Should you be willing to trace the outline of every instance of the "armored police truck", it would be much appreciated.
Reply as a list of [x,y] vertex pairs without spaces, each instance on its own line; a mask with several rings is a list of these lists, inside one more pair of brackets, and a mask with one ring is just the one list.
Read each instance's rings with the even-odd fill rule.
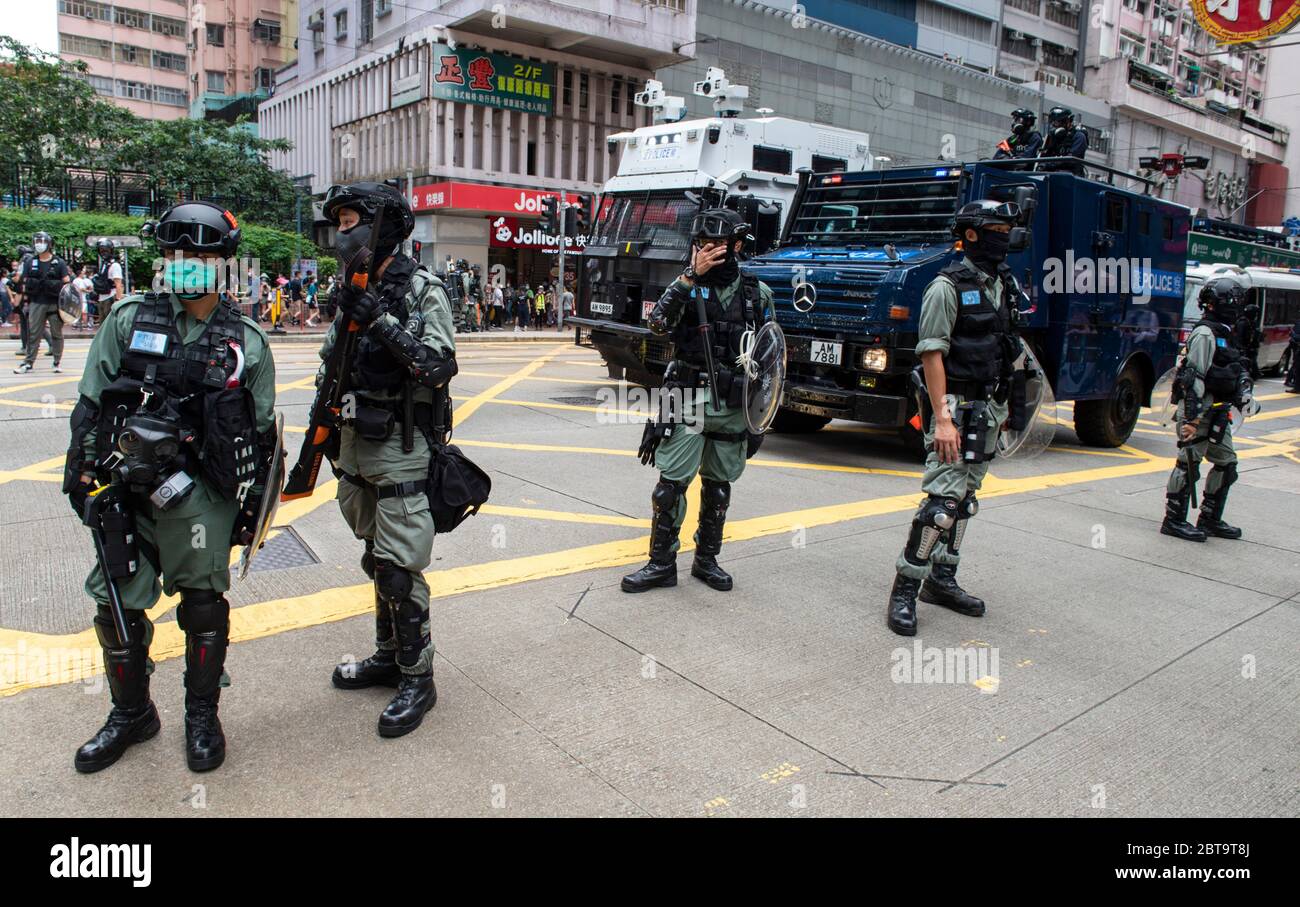
[[1106,182],[1062,172],[1020,172],[997,160],[970,163],[901,167],[864,173],[804,174],[780,247],[746,264],[745,269],[773,288],[778,320],[787,335],[789,358],[784,406],[774,426],[781,431],[814,431],[836,417],[896,431],[917,443],[916,399],[911,382],[923,290],[942,268],[960,254],[949,229],[956,209],[970,200],[990,199],[1020,202],[1030,239],[1028,247],[1011,253],[1007,260],[1023,290],[1021,331],[1043,365],[1058,400],[1074,400],[1074,427],[1083,444],[1115,448],[1127,441],[1157,377],[1173,366],[1178,349],[1190,209],[1146,194],[1145,180],[1102,167]]
[[605,186],[579,274],[576,317],[565,320],[576,325],[576,343],[600,350],[612,375],[645,384],[657,383],[669,359],[666,342],[645,328],[645,315],[670,282],[681,273],[688,261],[690,224],[702,203],[735,206],[754,228],[754,249],[764,251],[775,245],[798,185],[797,170],[859,172],[872,167],[867,134],[770,115],[772,111],[760,109],[758,118],[740,118],[748,87],[730,84],[722,70],[710,67],[704,80],[695,84],[696,95],[712,98],[715,117],[685,121],[683,98],[664,96],[662,84],[652,79],[634,100],[655,111],[655,124],[611,136],[608,141],[621,152],[617,173]]

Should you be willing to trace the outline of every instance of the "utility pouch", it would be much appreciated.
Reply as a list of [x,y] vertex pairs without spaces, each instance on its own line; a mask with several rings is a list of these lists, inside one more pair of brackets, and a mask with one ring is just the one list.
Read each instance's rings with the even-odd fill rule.
[[207,393],[205,397],[203,413],[204,427],[200,460],[202,473],[216,488],[224,500],[235,500],[241,484],[249,480],[255,471],[257,446],[255,422],[251,392],[243,386]]
[[390,410],[372,406],[357,405],[353,419],[353,427],[359,436],[369,441],[376,442],[386,441],[392,434],[395,423],[394,413]]
[[115,580],[123,580],[135,575],[138,569],[139,550],[136,535],[135,523],[132,514],[125,508],[103,511],[100,517],[100,530],[102,535],[105,557],[104,570]]

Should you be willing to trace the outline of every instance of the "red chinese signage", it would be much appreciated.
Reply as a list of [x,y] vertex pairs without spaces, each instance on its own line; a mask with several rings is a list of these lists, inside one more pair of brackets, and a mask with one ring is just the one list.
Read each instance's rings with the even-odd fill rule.
[[1265,39],[1289,30],[1300,17],[1300,0],[1190,0],[1198,24],[1221,44],[1234,44]]
[[542,200],[547,197],[559,197],[557,192],[446,181],[433,184],[418,186],[413,190],[411,200],[413,209],[417,212],[444,210],[462,210],[530,217],[540,217],[542,213]]

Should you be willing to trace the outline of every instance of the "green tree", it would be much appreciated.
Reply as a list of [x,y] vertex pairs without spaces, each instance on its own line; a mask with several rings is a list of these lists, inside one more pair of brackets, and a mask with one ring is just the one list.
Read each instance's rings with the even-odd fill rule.
[[164,199],[209,198],[256,222],[291,231],[295,229],[295,187],[287,175],[270,167],[269,154],[291,149],[290,141],[258,138],[243,119],[233,125],[214,120],[146,120],[99,97],[86,80],[88,70],[84,62],[69,62],[0,34],[0,184],[16,192],[16,163],[26,167],[27,204],[34,202],[42,187],[59,187],[67,167],[146,173]]
[[13,188],[14,164],[30,167],[29,179],[33,185],[58,182],[63,164],[90,167],[104,166],[113,157],[116,138],[130,130],[133,117],[128,111],[102,100],[85,80],[86,63],[61,61],[57,55],[29,47],[8,36],[0,34],[0,167],[0,179]]

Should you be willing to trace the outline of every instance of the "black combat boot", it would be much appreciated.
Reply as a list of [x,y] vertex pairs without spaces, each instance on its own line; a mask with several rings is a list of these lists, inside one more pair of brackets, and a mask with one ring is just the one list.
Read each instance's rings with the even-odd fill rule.
[[661,478],[652,494],[652,522],[650,539],[649,562],[636,572],[623,577],[621,584],[622,592],[639,593],[655,587],[670,587],[676,585],[677,580],[675,547],[679,536],[679,528],[674,525],[676,504],[684,489],[681,485]]
[[720,552],[730,493],[730,483],[703,480],[701,491],[701,508],[696,539],[697,545],[691,569],[691,575],[702,580],[711,587],[720,591],[730,591],[733,586],[732,577],[719,566],[715,556]]
[[897,635],[914,636],[917,631],[916,608],[916,597],[922,581],[897,573],[891,590],[887,615],[887,627]]
[[980,617],[985,613],[985,601],[964,591],[958,584],[955,578],[957,566],[953,564],[934,563],[928,576],[921,586],[920,599],[925,602],[942,606],[967,616]]
[[332,682],[335,687],[341,689],[361,689],[376,686],[397,687],[400,677],[400,671],[397,665],[393,626],[389,609],[376,592],[375,606],[376,640],[377,649],[375,653],[359,662],[346,661],[337,665],[333,672]]
[[93,623],[102,648],[106,675],[113,704],[106,722],[96,735],[78,749],[74,762],[76,770],[83,773],[97,772],[115,763],[132,744],[145,741],[155,736],[160,728],[160,721],[156,708],[150,700],[145,618],[142,612],[132,611],[127,613],[132,643],[126,648],[119,647],[112,620],[106,608],[101,608]]
[[408,571],[382,560],[377,560],[377,587],[391,609],[394,632],[397,644],[396,661],[400,674],[395,695],[378,718],[378,734],[383,737],[399,737],[416,729],[422,722],[426,712],[436,704],[437,695],[431,668],[431,655],[428,669],[416,672],[425,651],[431,649],[431,639],[425,628],[429,612],[415,600],[413,593],[413,579]]
[[229,636],[229,604],[220,594],[209,590],[180,590],[181,601],[177,611],[178,622],[186,635],[184,687],[186,691],[185,706],[185,726],[187,763],[191,771],[199,772],[215,769],[224,762],[227,742],[217,713]]
[[1184,472],[1184,479],[1181,491],[1166,493],[1166,513],[1160,528],[1160,533],[1188,541],[1205,542],[1207,537],[1205,531],[1190,524],[1187,520],[1191,491],[1196,478],[1183,463],[1179,462],[1175,468]]
[[1237,468],[1235,462],[1224,467],[1215,466],[1207,479],[1207,488],[1216,471],[1220,475],[1221,480],[1215,492],[1206,491],[1203,497],[1197,524],[1197,528],[1207,535],[1225,539],[1241,539],[1243,534],[1242,530],[1223,521],[1222,516],[1229,487],[1237,480]]
[[378,732],[380,736],[389,738],[402,736],[414,730],[421,724],[426,712],[436,704],[437,694],[432,672],[421,674],[402,674],[398,686],[397,693],[383,711],[378,721]]

